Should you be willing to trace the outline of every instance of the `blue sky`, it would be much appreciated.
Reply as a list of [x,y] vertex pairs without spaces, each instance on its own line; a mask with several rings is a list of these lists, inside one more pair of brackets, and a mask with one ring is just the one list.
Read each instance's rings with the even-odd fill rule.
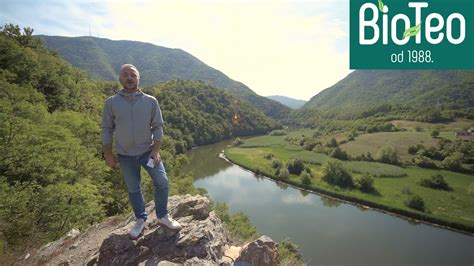
[[349,72],[349,48],[348,0],[277,1],[257,0],[197,1],[185,0],[163,1],[40,1],[25,0],[11,1],[1,0],[0,24],[10,23],[32,27],[36,34],[71,36],[85,36],[89,35],[116,40],[132,40],[148,42],[162,46],[182,49],[192,54],[210,66],[220,70],[233,79],[243,82],[260,95],[282,95],[306,100],[345,77]]

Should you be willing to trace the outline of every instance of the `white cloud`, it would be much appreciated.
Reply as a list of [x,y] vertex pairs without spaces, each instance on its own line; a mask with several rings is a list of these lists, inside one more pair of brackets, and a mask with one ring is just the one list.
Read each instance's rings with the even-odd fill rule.
[[[223,72],[233,79],[243,82],[260,95],[270,95],[277,94],[307,100],[321,90],[330,86],[342,78],[349,72],[348,49],[339,49],[337,44],[342,42],[348,45],[348,14],[339,11],[342,6],[348,5],[348,1],[343,0],[331,1],[192,1],[176,0],[174,1],[111,1],[100,4],[92,2],[89,9],[87,2],[74,2],[67,4],[60,15],[61,10],[54,11],[54,7],[60,5],[49,5],[48,9],[55,14],[56,21],[64,26],[68,23],[71,30],[69,35],[62,30],[58,34],[72,36],[86,35],[90,24],[93,36],[115,39],[144,41],[167,47],[180,48],[194,55],[207,64]],[[92,8],[103,8],[100,12]]]

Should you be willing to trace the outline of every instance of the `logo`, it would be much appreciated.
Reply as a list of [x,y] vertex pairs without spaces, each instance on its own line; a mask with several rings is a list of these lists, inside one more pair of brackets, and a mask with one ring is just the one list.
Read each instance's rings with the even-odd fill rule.
[[473,25],[474,1],[458,0],[434,0],[430,1],[386,0],[385,4],[382,0],[351,0],[350,7],[350,61],[351,69],[474,69],[474,56]]

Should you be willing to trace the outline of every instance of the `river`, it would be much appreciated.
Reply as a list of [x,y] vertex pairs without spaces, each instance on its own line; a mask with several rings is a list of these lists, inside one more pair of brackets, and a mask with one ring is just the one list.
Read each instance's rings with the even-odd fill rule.
[[368,265],[380,264],[474,265],[474,237],[449,230],[411,221],[371,209],[366,209],[305,191],[265,178],[257,177],[252,173],[222,159],[217,155],[231,142],[225,141],[220,143],[199,147],[189,152],[190,163],[185,168],[193,174],[195,186],[205,188],[213,200],[226,203],[231,213],[243,211],[257,228],[258,233],[269,235],[276,241],[288,238],[299,246],[305,262],[309,265],[333,264]]

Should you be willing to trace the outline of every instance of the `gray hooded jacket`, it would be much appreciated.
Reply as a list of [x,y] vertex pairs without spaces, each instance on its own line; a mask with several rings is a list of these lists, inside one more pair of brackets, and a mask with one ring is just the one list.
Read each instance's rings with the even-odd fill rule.
[[141,91],[130,93],[123,90],[107,99],[103,110],[101,126],[102,126],[102,145],[113,144],[113,136],[115,132],[116,149],[117,153],[121,155],[135,156],[140,155],[151,150],[154,141],[161,141],[163,134],[163,120],[161,110],[158,102],[156,98]]

